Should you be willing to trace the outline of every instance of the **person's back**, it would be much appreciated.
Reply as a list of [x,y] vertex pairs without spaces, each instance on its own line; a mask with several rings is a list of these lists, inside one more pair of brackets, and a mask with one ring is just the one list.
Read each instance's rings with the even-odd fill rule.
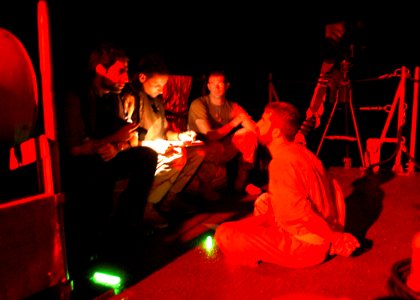
[[[289,214],[298,214],[294,207],[288,207],[296,202],[289,203],[281,199],[289,199],[293,196],[288,194],[290,192],[296,194],[306,195],[307,199],[310,203],[311,207],[324,217],[331,229],[341,231],[344,229],[344,199],[341,194],[341,189],[335,184],[320,160],[315,154],[299,143],[290,143],[277,148],[275,153],[272,154],[273,158],[269,165],[270,180],[268,189],[269,189],[272,199],[278,199],[278,201],[272,201],[273,207],[283,216]],[[293,183],[294,189],[301,189],[300,191],[292,190],[287,190],[287,183]],[[287,215],[287,220],[291,217]]]

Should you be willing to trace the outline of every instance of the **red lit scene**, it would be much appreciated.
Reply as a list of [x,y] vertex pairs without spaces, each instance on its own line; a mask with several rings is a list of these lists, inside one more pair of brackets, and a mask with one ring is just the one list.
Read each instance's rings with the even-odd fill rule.
[[340,10],[303,17],[302,8],[292,7],[287,10],[255,3],[233,9],[212,4],[198,10],[182,4],[144,4],[139,9],[132,1],[102,2],[31,0],[24,3],[0,4],[0,255],[0,299],[200,299],[349,299],[420,299],[420,195],[417,137],[420,65],[415,11],[391,11],[369,16]]

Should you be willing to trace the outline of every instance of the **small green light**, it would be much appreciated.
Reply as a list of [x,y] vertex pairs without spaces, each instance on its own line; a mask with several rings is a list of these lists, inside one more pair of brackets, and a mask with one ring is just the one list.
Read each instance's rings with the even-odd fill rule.
[[121,277],[100,272],[95,272],[92,277],[92,281],[97,284],[106,286],[114,288],[118,288],[121,284],[122,280],[121,281]]
[[205,240],[205,243],[204,243],[206,251],[209,252],[213,250],[214,246],[213,240],[212,236],[207,236]]

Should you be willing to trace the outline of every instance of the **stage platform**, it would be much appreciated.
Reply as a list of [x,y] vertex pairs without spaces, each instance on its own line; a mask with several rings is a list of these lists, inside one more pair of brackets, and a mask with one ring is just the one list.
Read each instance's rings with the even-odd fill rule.
[[361,228],[366,228],[366,238],[373,242],[373,247],[359,256],[347,258],[335,257],[321,265],[306,269],[290,269],[264,263],[255,268],[234,266],[227,264],[223,256],[215,247],[213,251],[207,251],[203,244],[207,236],[212,236],[215,227],[224,221],[245,216],[252,212],[253,197],[228,197],[223,201],[207,207],[203,211],[183,220],[166,232],[156,233],[150,237],[147,249],[143,255],[143,262],[135,274],[126,274],[129,281],[120,290],[100,289],[91,292],[89,299],[109,299],[116,300],[147,299],[294,299],[420,299],[406,296],[420,296],[407,288],[404,278],[410,270],[411,244],[415,233],[420,231],[420,178],[418,173],[409,174],[395,174],[389,171],[382,171],[368,176],[359,168],[344,168],[332,167],[328,169],[340,183],[345,194],[352,225]]

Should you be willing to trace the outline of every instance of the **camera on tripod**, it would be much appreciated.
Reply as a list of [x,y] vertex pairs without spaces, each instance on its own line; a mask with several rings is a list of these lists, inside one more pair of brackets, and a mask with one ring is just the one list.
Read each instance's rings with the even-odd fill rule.
[[[349,142],[356,142],[362,166],[365,165],[363,156],[362,147],[353,106],[352,99],[352,89],[349,74],[355,54],[358,50],[363,48],[360,43],[361,40],[356,39],[357,34],[362,27],[363,23],[359,22],[354,23],[350,22],[341,21],[336,23],[328,24],[325,31],[327,44],[326,52],[323,61],[319,78],[311,102],[310,106],[306,113],[306,117],[301,126],[300,131],[305,137],[312,129],[319,127],[321,117],[324,112],[324,104],[326,99],[327,91],[329,91],[329,101],[332,107],[317,149],[316,154],[318,156],[325,139],[334,140],[341,140]],[[344,116],[344,133],[340,135],[327,135],[334,113],[338,110],[338,106],[343,106]],[[344,162],[346,168],[351,166],[349,146],[346,143]],[[354,136],[350,133],[348,123],[352,123]]]

